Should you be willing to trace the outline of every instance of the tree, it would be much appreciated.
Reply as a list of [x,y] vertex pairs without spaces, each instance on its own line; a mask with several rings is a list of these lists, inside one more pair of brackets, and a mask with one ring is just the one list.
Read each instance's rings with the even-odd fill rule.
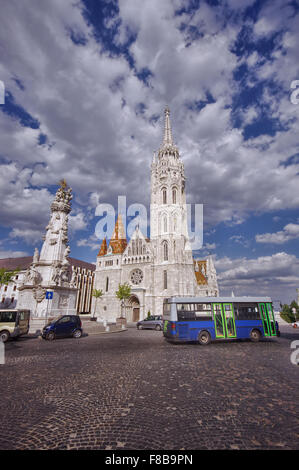
[[283,319],[287,322],[290,323],[294,321],[294,315],[293,315],[291,307],[287,304],[283,304],[285,305],[282,305],[281,314],[280,314]]
[[123,318],[123,309],[125,300],[129,298],[131,295],[131,288],[129,284],[127,283],[123,283],[125,284],[119,284],[118,289],[115,294],[117,298],[121,301],[121,315]]
[[290,305],[290,310],[291,308],[292,315],[294,318],[293,322],[294,321],[296,321],[299,317],[299,307],[296,301],[294,300],[293,300]]
[[0,268],[0,287],[1,289],[2,285],[7,285],[11,282],[14,282],[14,278],[17,273],[18,273],[20,269],[18,268],[14,271],[9,270],[5,268]]
[[103,291],[100,289],[96,290],[98,289],[93,289],[92,294],[93,298],[94,296],[96,300],[95,301],[94,313],[93,317],[95,317],[95,315],[97,304],[98,299],[102,297],[103,295]]

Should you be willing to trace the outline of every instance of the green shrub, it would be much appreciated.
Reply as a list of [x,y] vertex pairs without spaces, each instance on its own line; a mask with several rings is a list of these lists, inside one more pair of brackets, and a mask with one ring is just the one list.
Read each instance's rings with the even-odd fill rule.
[[281,318],[282,318],[289,323],[291,323],[295,321],[295,317],[292,311],[292,308],[295,306],[293,305],[292,307],[293,302],[292,303],[290,307],[288,304],[284,304],[282,307],[281,313],[280,314]]

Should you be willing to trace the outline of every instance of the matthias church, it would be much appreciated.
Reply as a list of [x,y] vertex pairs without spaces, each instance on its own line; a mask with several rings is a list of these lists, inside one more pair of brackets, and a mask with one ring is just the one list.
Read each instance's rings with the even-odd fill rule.
[[180,157],[179,151],[173,140],[170,121],[170,111],[166,106],[163,140],[159,150],[154,156],[151,168],[150,240],[143,234],[138,225],[129,242],[126,237],[126,232],[120,214],[117,219],[113,234],[108,245],[104,238],[97,257],[94,284],[94,289],[102,289],[103,295],[91,310],[96,306],[96,315],[105,320],[113,322],[121,315],[121,307],[120,302],[115,295],[119,284],[129,283],[131,289],[131,295],[125,304],[125,315],[128,321],[137,321],[146,317],[149,311],[151,315],[162,315],[163,300],[173,295],[182,296],[219,296],[216,272],[211,256],[204,260],[194,260],[188,233],[185,178],[184,165]]

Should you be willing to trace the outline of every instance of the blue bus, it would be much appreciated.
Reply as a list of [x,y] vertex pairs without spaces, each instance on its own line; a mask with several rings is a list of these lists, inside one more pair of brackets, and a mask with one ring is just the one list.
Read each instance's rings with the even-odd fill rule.
[[163,333],[166,340],[174,342],[191,342],[195,341],[202,345],[206,345],[215,340],[231,340],[239,338],[248,338],[255,342],[259,341],[263,337],[275,337],[280,335],[279,331],[278,324],[275,320],[272,303],[270,297],[172,297],[164,300],[163,307]]

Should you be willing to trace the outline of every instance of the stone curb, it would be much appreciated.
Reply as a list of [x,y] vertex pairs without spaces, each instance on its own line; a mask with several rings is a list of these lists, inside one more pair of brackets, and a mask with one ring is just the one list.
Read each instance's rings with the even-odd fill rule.
[[88,333],[90,332],[84,332],[84,330],[83,329],[83,333],[82,337],[85,337],[85,335],[89,336],[94,335],[109,334],[122,332],[125,331],[129,330],[126,327],[125,329],[121,329],[110,331],[95,332],[93,333],[94,332]]

